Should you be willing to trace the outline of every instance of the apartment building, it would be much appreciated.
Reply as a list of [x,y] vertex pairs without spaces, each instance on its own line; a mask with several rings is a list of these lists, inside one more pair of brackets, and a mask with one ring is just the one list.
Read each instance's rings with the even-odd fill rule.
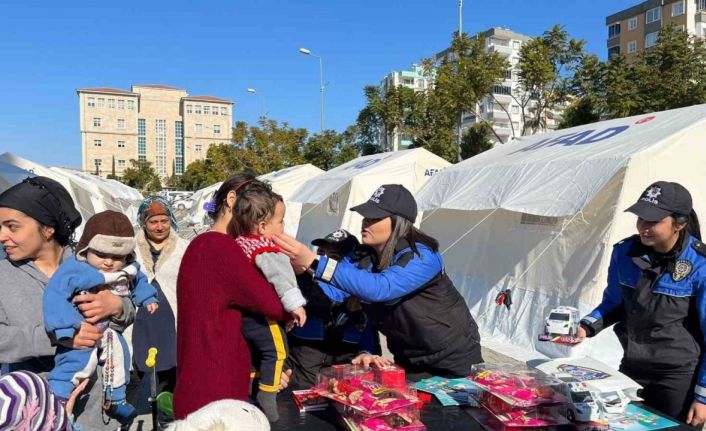
[[191,96],[183,89],[157,84],[133,85],[129,91],[115,88],[78,88],[83,170],[105,177],[113,172],[120,177],[125,168],[130,166],[129,160],[149,161],[162,179],[183,173],[189,163],[205,158],[209,146],[231,142],[232,113],[233,101],[213,96]]
[[706,0],[648,0],[641,3],[610,15],[606,17],[606,25],[608,29],[607,48],[608,56],[619,55],[625,55],[628,61],[634,61],[637,57],[638,53],[653,46],[657,43],[659,32],[662,27],[671,24],[675,25],[691,34],[702,36],[706,35]]

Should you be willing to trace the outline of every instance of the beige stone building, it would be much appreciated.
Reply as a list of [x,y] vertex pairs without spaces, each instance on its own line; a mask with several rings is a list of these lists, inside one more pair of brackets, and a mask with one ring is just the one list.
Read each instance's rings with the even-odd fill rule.
[[233,101],[211,96],[189,96],[186,90],[162,85],[133,85],[130,91],[111,88],[88,88],[78,89],[80,112],[80,125],[82,149],[82,169],[87,172],[96,173],[104,177],[112,173],[114,159],[116,176],[120,176],[125,168],[129,167],[131,159],[150,162],[162,179],[175,174],[180,176],[191,162],[205,158],[209,145],[231,143],[232,112]]
[[692,34],[700,36],[706,35],[706,0],[648,0],[641,3],[606,17],[606,24],[608,28],[608,38],[607,42],[608,56],[625,54],[627,61],[634,61],[641,50],[648,49],[656,43],[660,29],[665,25],[673,24]]

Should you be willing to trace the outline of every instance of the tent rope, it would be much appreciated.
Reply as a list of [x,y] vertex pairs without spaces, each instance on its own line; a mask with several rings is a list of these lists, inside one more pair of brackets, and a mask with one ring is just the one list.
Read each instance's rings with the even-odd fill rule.
[[454,242],[441,252],[442,257],[446,252],[452,248],[459,242],[468,235],[474,230],[482,223],[488,218],[496,212],[499,208],[495,208],[487,215],[477,223],[468,230]]

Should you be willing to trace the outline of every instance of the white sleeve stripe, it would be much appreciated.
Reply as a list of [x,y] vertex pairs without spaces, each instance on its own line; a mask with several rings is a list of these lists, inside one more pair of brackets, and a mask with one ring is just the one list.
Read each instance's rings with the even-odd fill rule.
[[584,320],[591,324],[595,323],[598,320],[594,317],[590,316],[587,316],[582,319],[583,320]]
[[332,259],[327,259],[325,268],[324,269],[320,278],[327,283],[330,282],[334,275],[338,263],[336,260]]
[[696,385],[695,388],[695,393],[703,397],[706,397],[706,388],[702,386]]

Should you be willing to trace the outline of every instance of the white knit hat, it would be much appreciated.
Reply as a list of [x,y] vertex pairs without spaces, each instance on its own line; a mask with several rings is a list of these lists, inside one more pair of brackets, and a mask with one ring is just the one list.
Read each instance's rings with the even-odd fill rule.
[[215,401],[190,414],[183,420],[173,422],[166,430],[169,431],[270,431],[270,426],[268,421],[265,416],[258,408],[253,405],[243,401],[228,399]]

